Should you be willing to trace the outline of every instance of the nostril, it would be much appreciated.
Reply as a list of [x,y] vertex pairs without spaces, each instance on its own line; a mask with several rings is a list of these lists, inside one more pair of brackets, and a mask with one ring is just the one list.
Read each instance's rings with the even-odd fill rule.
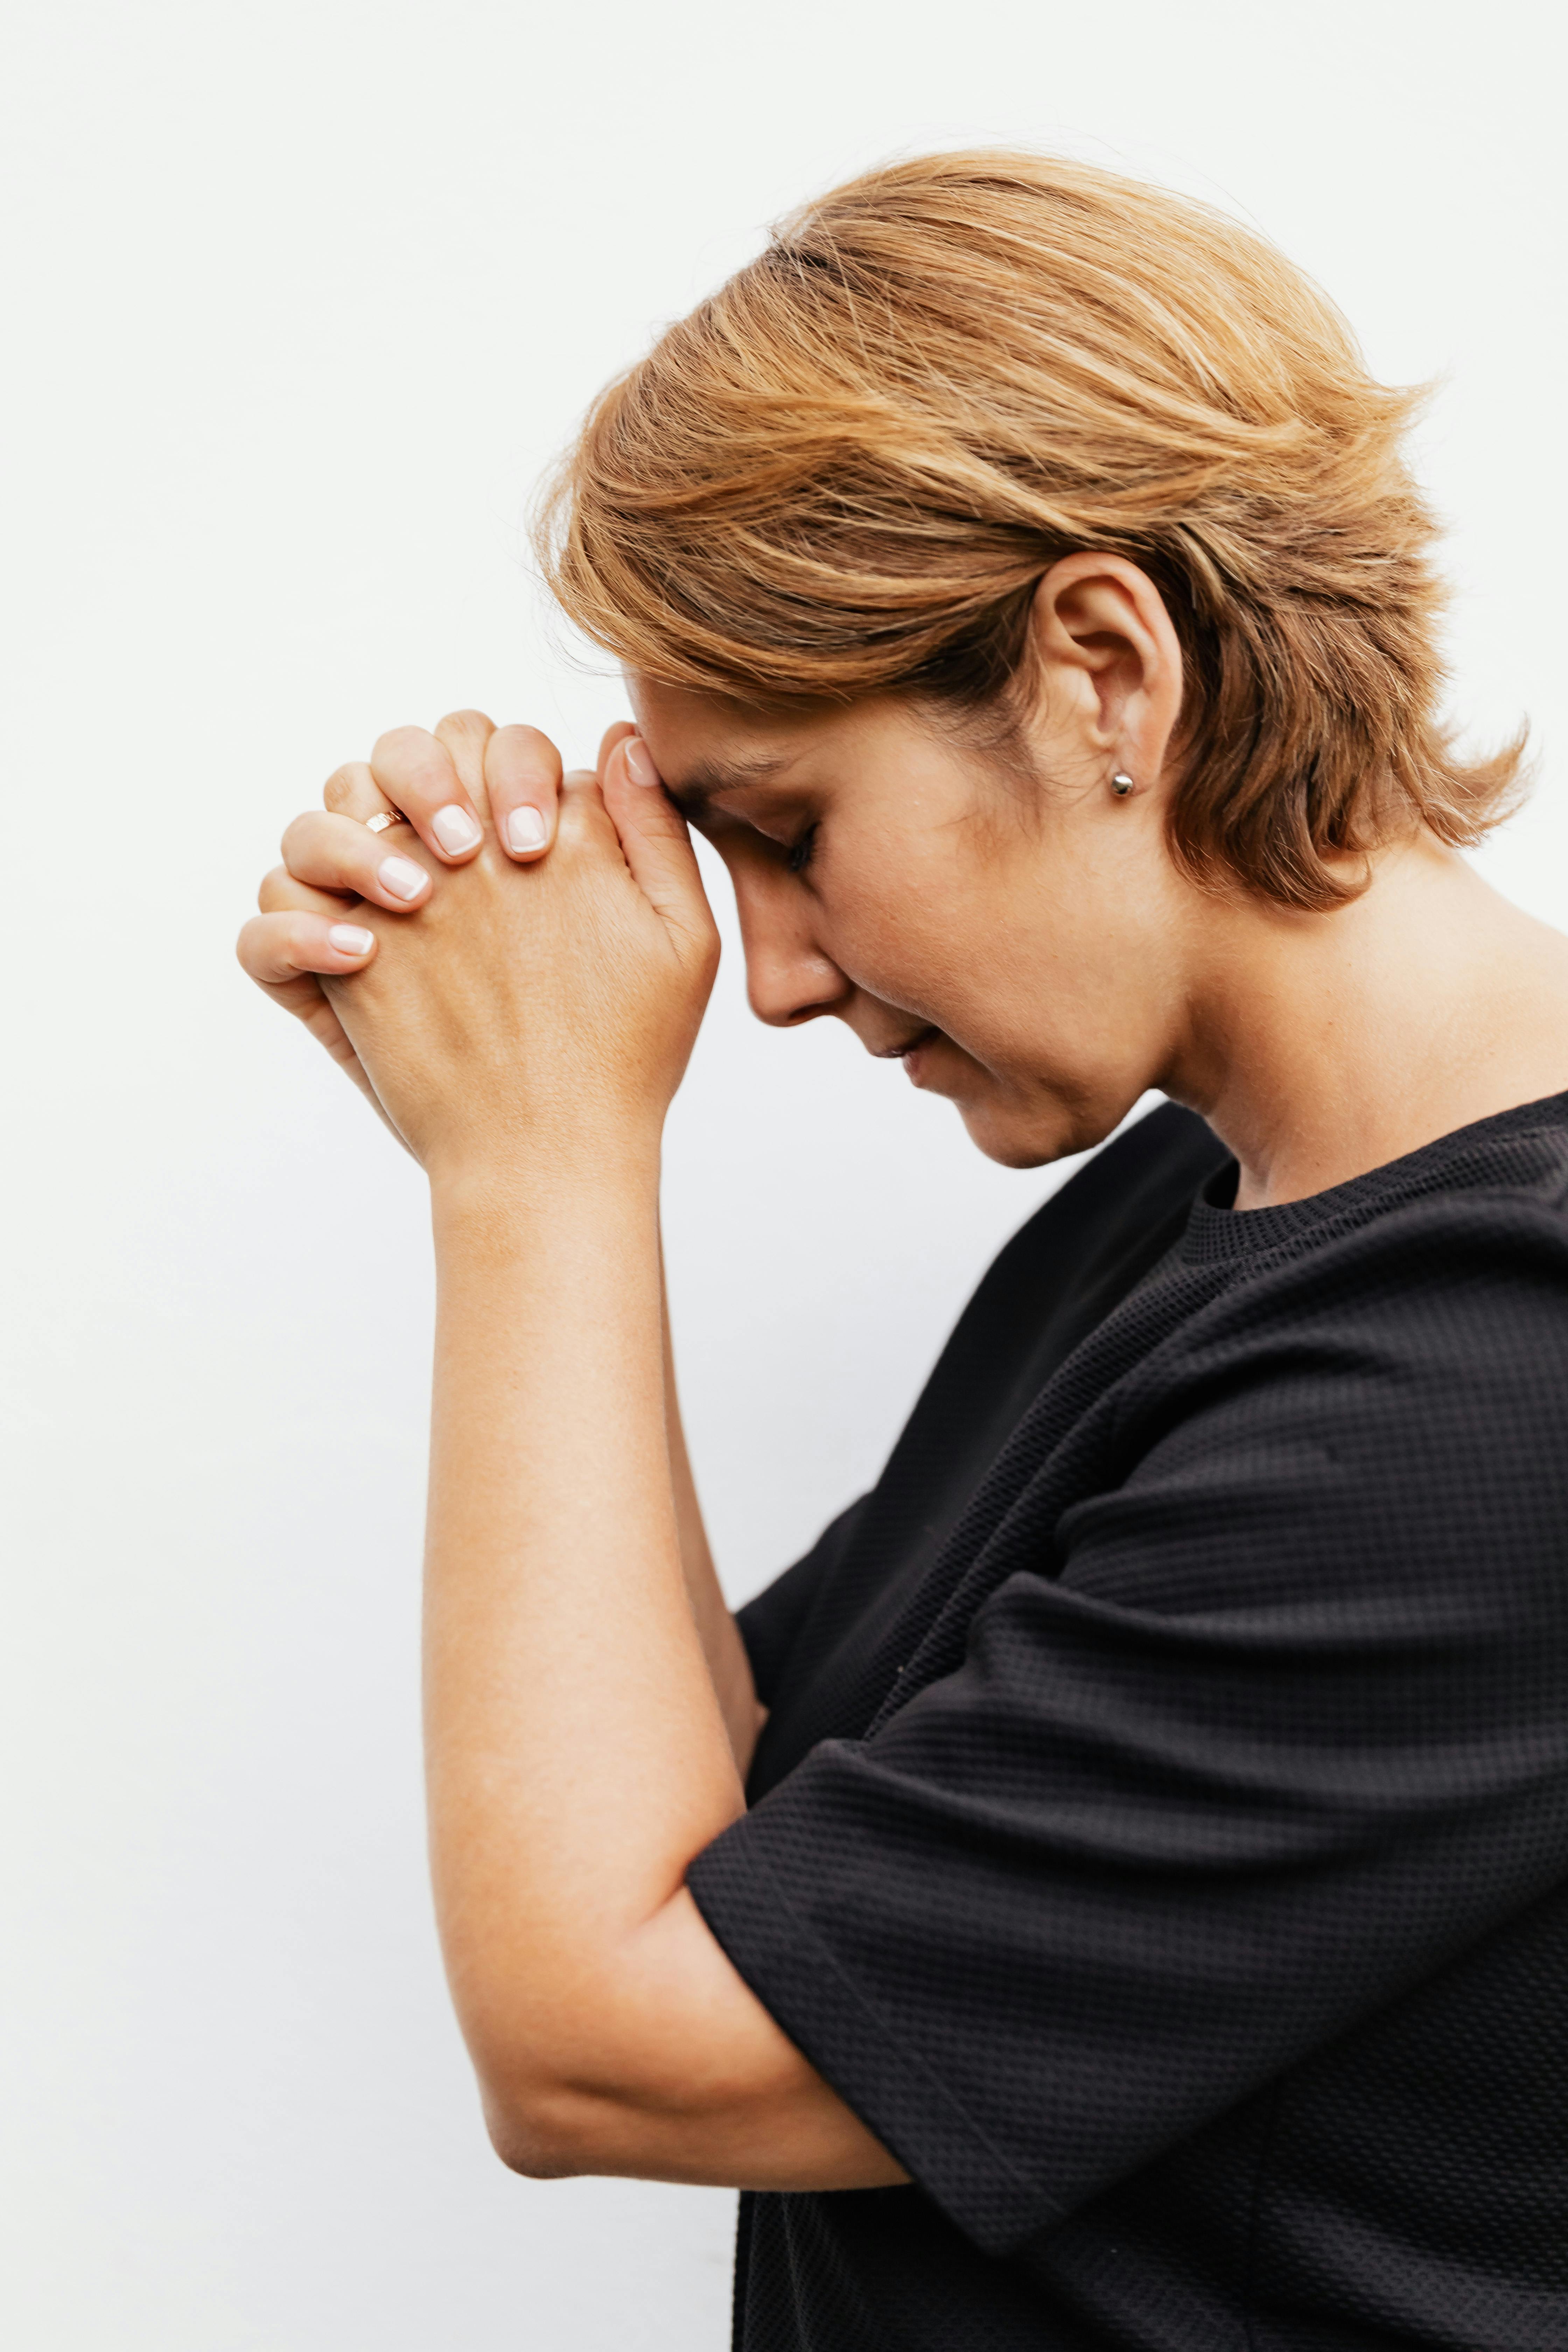
[[854,992],[843,974],[826,959],[814,954],[785,955],[760,952],[754,936],[750,945],[747,971],[749,1006],[756,1018],[773,1027],[795,1027],[842,1009]]
[[770,1002],[752,993],[750,998],[751,1009],[755,1018],[768,1025],[777,1027],[795,1027],[816,1017],[826,1008],[816,1003],[793,1004],[787,1002]]

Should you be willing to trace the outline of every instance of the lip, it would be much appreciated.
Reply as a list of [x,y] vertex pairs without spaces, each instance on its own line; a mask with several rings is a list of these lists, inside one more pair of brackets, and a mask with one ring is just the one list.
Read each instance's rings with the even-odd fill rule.
[[933,1025],[928,1025],[907,1042],[900,1051],[905,1073],[915,1084],[920,1084],[920,1066],[923,1049],[935,1041],[941,1033]]
[[903,1059],[937,1033],[931,1024],[927,1024],[910,1034],[905,1039],[882,1047],[872,1049],[874,1057],[888,1060]]

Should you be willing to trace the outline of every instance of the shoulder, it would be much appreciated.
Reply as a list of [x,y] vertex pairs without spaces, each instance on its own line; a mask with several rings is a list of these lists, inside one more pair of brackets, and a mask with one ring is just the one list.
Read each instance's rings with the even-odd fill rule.
[[1516,1192],[1482,1189],[1412,1202],[1307,1249],[1276,1251],[1212,1299],[1138,1366],[1119,1399],[1115,1486],[1069,1517],[1068,1549],[1087,1539],[1129,1570],[1151,1544],[1168,1560],[1178,1551],[1200,1587],[1229,1580],[1242,1554],[1264,1584],[1310,1567],[1320,1590],[1342,1572],[1364,1591],[1384,1583],[1497,1580],[1556,1609],[1568,1591],[1568,1218],[1553,1201]]
[[1184,1334],[1192,1353],[1234,1345],[1268,1350],[1304,1338],[1342,1337],[1357,1356],[1368,1349],[1391,1358],[1469,1360],[1478,1344],[1515,1358],[1533,1348],[1552,1360],[1568,1346],[1568,1210],[1557,1191],[1497,1183],[1437,1192],[1393,1204],[1378,1213],[1335,1223],[1260,1251],[1243,1264]]

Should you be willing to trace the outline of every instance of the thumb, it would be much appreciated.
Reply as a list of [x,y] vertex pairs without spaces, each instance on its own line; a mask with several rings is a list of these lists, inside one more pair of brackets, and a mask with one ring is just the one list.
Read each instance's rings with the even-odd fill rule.
[[606,729],[601,739],[598,750],[595,774],[602,781],[610,754],[618,743],[637,732],[635,724],[628,720],[619,720]]
[[695,939],[710,940],[714,927],[686,821],[665,792],[645,741],[633,732],[614,744],[603,768],[602,793],[605,807],[616,827],[628,867],[647,898],[671,929]]

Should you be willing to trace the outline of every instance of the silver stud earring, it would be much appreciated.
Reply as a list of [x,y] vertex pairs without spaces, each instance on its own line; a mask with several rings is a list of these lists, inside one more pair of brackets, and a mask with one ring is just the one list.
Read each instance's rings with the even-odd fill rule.
[[1110,777],[1111,789],[1118,797],[1126,797],[1134,791],[1134,781],[1130,774],[1119,772]]

